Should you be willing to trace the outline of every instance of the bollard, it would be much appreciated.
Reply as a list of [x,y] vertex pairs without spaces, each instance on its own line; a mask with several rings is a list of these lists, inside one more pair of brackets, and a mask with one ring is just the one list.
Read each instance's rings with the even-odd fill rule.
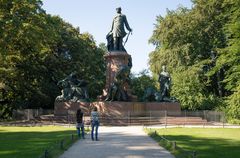
[[176,142],[174,141],[172,142],[173,150],[177,149],[176,148]]
[[61,140],[60,143],[60,149],[63,149],[64,140]]
[[225,119],[225,114],[223,112],[222,116],[223,114],[223,129],[225,127],[225,123],[224,125]]
[[196,158],[197,154],[196,155],[196,151],[193,151],[193,158]]
[[74,140],[74,135],[72,133],[71,137],[72,143]]
[[167,111],[165,111],[165,128],[167,128]]
[[48,151],[49,150],[45,149],[44,154],[44,158],[47,158],[48,156]]

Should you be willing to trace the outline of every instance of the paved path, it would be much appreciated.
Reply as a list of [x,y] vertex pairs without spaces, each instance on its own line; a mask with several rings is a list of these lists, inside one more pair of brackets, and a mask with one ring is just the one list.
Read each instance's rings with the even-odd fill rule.
[[77,141],[73,146],[66,151],[58,158],[175,158],[170,153],[161,147],[152,139],[146,135],[141,127],[103,127],[99,126],[99,141],[91,141],[89,133],[86,137],[86,139]]

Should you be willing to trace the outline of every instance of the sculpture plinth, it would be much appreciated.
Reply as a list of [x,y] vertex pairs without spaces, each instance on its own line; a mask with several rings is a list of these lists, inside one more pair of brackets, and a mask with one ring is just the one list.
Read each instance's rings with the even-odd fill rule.
[[91,110],[90,107],[90,103],[88,102],[75,102],[67,101],[69,102],[65,101],[67,102],[55,102],[54,105],[54,115],[58,116],[61,115],[68,115],[69,113],[69,111],[74,112],[76,112],[80,107],[82,111],[87,115],[89,115]]
[[120,117],[125,116],[131,113],[131,115],[139,115],[143,116],[148,115],[149,112],[152,112],[152,116],[154,113],[158,114],[162,111],[178,113],[182,112],[181,111],[180,104],[176,102],[172,103],[173,102],[121,102],[116,101],[112,102],[90,102],[92,103],[86,102],[55,102],[54,110],[54,114],[57,116],[66,115],[73,113],[75,114],[77,110],[77,109],[81,108],[84,113],[85,116],[89,116],[91,111],[93,107],[97,107],[102,116]]
[[129,78],[130,72],[130,70],[132,66],[132,60],[131,55],[130,55],[125,51],[109,51],[107,55],[104,56],[106,60],[107,67],[106,74],[106,83],[105,88],[103,91],[103,95],[99,98],[100,100],[117,101],[131,101],[135,100],[136,102],[136,97],[132,95],[131,96],[131,91],[129,86],[130,76]]
[[121,51],[111,51],[106,55],[104,56],[106,60],[107,65],[106,78],[106,83],[105,88],[106,90],[109,89],[114,80],[114,78],[117,72],[121,66],[127,65],[129,64],[129,60],[131,60],[131,54],[130,56],[127,52]]

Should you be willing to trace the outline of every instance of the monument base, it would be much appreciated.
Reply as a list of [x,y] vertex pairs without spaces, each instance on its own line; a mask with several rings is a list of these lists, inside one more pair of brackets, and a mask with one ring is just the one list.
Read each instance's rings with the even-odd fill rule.
[[180,104],[176,102],[120,102],[116,101],[112,102],[94,102],[90,103],[86,102],[55,102],[54,110],[54,114],[57,115],[65,115],[71,113],[75,113],[79,107],[80,107],[85,114],[85,116],[89,116],[92,108],[97,107],[99,111],[102,116],[120,116],[118,117],[130,115],[128,114],[139,116],[149,115],[149,111],[150,112],[154,115],[154,113],[159,114],[159,111],[163,111],[179,113],[181,112]]
[[75,113],[80,107],[82,111],[86,114],[90,114],[90,103],[88,102],[55,102],[54,107],[54,115],[68,115],[70,113]]

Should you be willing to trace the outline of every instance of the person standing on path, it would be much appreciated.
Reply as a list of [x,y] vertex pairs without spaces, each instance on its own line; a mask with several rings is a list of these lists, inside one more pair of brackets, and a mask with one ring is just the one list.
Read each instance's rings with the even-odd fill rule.
[[[84,128],[83,115],[83,111],[82,113],[81,109],[78,109],[76,114],[76,118],[77,122],[76,125],[78,137],[81,138],[81,135],[83,139],[85,139],[84,134]],[[81,132],[80,130],[81,128]]]
[[94,128],[95,130],[95,140],[98,141],[98,134],[99,120],[99,115],[97,111],[97,107],[94,107],[93,111],[91,113],[91,128],[92,126],[91,133],[91,138],[94,142]]

